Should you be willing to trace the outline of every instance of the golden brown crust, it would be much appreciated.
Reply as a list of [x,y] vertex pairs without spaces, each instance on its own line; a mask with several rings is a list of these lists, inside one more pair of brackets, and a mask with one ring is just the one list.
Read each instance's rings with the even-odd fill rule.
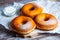
[[32,3],[27,3],[29,4],[25,4],[21,9],[21,11],[24,15],[34,18],[34,17],[42,12],[42,7],[40,7]]
[[54,18],[56,17],[52,15],[47,13],[44,13],[37,15],[35,19],[36,25],[37,23],[37,28],[41,30],[52,30],[56,28],[58,24],[58,22],[56,18]]
[[29,33],[35,29],[36,25],[34,21],[29,17],[23,16],[20,16],[16,17],[16,18],[12,20],[11,25],[12,30],[20,34],[25,34]]

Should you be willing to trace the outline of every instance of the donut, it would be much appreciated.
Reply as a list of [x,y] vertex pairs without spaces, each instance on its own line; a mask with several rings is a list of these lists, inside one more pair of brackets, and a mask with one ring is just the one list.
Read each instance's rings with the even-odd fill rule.
[[24,16],[19,16],[17,17],[12,20],[10,26],[11,24],[11,29],[17,33],[20,34],[27,34],[31,32],[36,28],[36,24],[35,23],[30,17]]
[[22,7],[20,11],[22,12],[20,13],[24,13],[23,14],[32,18],[34,18],[34,17],[42,12],[42,7],[40,7],[38,6],[33,3],[30,3],[26,4]]
[[37,29],[42,30],[46,30],[46,31],[55,29],[57,27],[58,23],[58,22],[55,16],[52,15],[47,13],[44,13],[37,15],[35,19],[34,19],[37,25]]

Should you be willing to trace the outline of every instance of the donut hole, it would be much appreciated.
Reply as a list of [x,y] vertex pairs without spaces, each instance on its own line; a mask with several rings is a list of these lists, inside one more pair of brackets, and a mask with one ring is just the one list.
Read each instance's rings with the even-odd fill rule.
[[21,23],[25,24],[29,21],[26,20]]
[[47,17],[49,18],[45,18],[44,21],[47,21],[51,18]]
[[33,7],[29,10],[32,11],[36,8],[34,7]]

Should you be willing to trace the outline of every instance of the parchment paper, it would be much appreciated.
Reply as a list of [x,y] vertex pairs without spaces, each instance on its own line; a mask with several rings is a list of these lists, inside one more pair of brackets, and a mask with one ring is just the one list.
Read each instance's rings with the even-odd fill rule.
[[[60,22],[59,19],[60,21],[60,2],[56,2],[46,1],[34,1],[31,3],[34,3],[38,5],[38,6],[42,6],[43,8],[43,12],[50,13],[56,17],[58,21],[58,27],[56,29],[49,31],[43,31],[35,29],[33,32],[34,34],[34,32],[38,33],[36,32],[45,33],[56,33],[60,34],[60,24],[59,26]],[[3,11],[2,13],[3,9],[0,14],[0,24],[4,25],[6,29],[10,30],[9,29],[9,24],[13,18],[14,18],[19,15],[18,14],[17,12],[14,16],[11,17],[8,17],[4,16]],[[14,2],[14,4],[10,6],[14,6],[16,9],[17,10],[18,10],[25,4]]]

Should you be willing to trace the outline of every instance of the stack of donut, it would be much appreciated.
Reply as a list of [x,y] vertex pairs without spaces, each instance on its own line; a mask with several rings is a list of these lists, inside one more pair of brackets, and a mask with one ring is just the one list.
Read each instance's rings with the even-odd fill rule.
[[20,34],[27,34],[31,32],[36,28],[40,30],[48,30],[46,31],[51,30],[52,30],[56,28],[58,24],[58,22],[55,16],[52,15],[48,13],[42,13],[43,10],[42,7],[40,7],[36,5],[33,3],[29,3],[27,4],[26,4],[22,7],[20,11],[23,15],[17,17],[12,20],[11,25],[11,29],[16,32]]

